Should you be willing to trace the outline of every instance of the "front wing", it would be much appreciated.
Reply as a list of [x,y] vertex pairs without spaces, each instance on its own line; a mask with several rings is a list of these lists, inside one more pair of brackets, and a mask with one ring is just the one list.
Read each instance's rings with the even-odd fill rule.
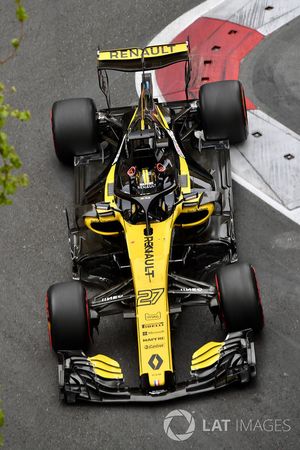
[[[203,368],[194,367],[192,362],[191,378],[186,381],[172,384],[165,388],[152,388],[146,389],[130,387],[125,384],[122,372],[117,362],[101,355],[109,364],[98,360],[98,370],[96,365],[97,357],[88,358],[83,352],[63,351],[58,353],[59,361],[58,371],[59,375],[59,385],[61,398],[68,403],[74,403],[78,401],[85,401],[101,403],[121,402],[154,402],[165,401],[177,398],[199,394],[221,388],[233,383],[248,383],[256,374],[256,365],[254,345],[252,337],[252,330],[249,329],[228,334],[221,348],[216,362],[209,366],[206,362],[209,358],[205,359],[205,353],[199,349],[201,355]],[[105,370],[112,371],[111,376]]]

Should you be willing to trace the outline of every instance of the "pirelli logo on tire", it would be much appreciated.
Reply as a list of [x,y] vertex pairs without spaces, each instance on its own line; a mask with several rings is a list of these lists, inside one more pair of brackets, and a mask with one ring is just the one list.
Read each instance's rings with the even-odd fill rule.
[[137,306],[155,305],[158,301],[162,295],[164,291],[164,288],[156,288],[152,289],[140,290],[138,291],[137,300]]

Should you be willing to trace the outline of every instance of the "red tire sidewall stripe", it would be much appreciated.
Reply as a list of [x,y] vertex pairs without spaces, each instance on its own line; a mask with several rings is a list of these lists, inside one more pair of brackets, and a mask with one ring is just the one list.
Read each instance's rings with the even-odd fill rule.
[[217,296],[219,307],[219,317],[222,324],[224,325],[226,331],[228,328],[224,314],[222,306],[221,294],[219,286],[219,283],[218,278],[216,273],[215,276],[215,281],[217,292]]
[[243,114],[246,128],[248,132],[248,119],[246,103],[245,95],[244,90],[242,84],[240,84],[241,97],[242,99]]
[[50,349],[53,350],[52,340],[51,329],[51,321],[50,317],[49,304],[48,294],[47,292],[45,301],[46,307],[47,323],[48,333]]

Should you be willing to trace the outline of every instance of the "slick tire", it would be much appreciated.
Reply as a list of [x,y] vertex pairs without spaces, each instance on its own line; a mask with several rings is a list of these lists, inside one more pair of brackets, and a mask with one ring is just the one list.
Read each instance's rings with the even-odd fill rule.
[[97,147],[96,142],[97,131],[96,112],[96,107],[94,101],[89,98],[76,98],[57,101],[53,105],[51,115],[51,123],[54,145],[57,158],[63,163],[67,165],[73,165],[74,157],[88,154],[95,153]]
[[224,266],[216,273],[216,284],[218,295],[219,307],[220,311],[219,316],[227,331],[237,331],[250,328],[257,332],[263,328],[264,324],[264,318],[259,289],[254,269],[251,265],[244,264],[235,264]]
[[69,282],[54,284],[48,289],[46,299],[46,306],[48,322],[48,327],[50,346],[56,353],[59,350],[86,350],[90,341],[90,323],[89,310],[87,302],[85,289],[80,282],[74,281]]
[[235,144],[240,143],[246,140],[248,135],[248,124],[247,113],[244,90],[240,81],[234,80],[224,80],[226,81],[213,82],[202,85],[199,91],[200,125],[203,130],[204,136],[206,140],[220,140],[229,139],[230,144]]

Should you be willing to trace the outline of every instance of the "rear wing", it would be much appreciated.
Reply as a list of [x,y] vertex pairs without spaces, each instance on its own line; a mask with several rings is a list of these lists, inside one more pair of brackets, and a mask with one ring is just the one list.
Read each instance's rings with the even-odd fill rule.
[[98,50],[97,55],[98,65],[98,69],[103,70],[115,70],[127,72],[133,72],[145,70],[153,70],[162,68],[172,64],[189,60],[189,51],[188,42],[160,45],[154,45],[143,48],[129,48],[109,50]]

